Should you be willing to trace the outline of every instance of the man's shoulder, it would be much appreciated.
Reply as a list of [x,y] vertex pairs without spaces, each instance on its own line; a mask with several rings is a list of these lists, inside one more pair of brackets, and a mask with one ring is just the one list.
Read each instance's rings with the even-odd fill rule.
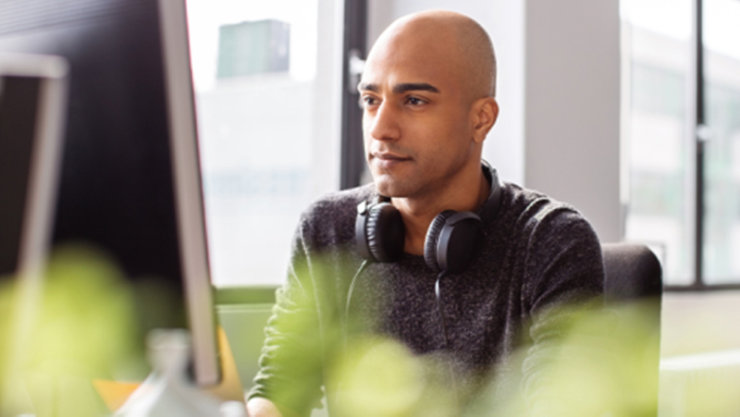
[[375,190],[373,184],[369,184],[353,188],[332,192],[325,194],[316,200],[305,209],[302,217],[304,221],[321,221],[325,219],[335,219],[348,217],[355,218],[357,205],[362,201],[370,198]]
[[506,188],[508,192],[507,205],[508,209],[506,214],[508,222],[530,231],[535,228],[550,227],[563,227],[573,224],[581,224],[590,229],[590,224],[583,214],[574,206],[566,202],[561,201],[537,190],[529,189],[513,183],[507,183]]
[[308,245],[317,248],[329,246],[346,244],[354,240],[354,226],[357,213],[357,206],[361,201],[371,198],[375,187],[371,184],[350,189],[328,193],[316,200],[303,211],[297,229],[298,236]]
[[508,218],[507,241],[515,248],[512,252],[513,256],[520,257],[524,266],[522,278],[530,310],[534,311],[546,304],[555,302],[559,303],[599,295],[603,290],[603,268],[600,242],[594,229],[585,216],[572,205],[554,198],[544,193],[514,185],[508,185],[509,192],[507,201],[509,205]]

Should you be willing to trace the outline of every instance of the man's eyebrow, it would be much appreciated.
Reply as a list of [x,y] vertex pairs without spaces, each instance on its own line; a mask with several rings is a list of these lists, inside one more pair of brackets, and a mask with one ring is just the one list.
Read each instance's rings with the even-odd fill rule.
[[357,87],[358,91],[368,91],[377,92],[379,89],[377,85],[376,84],[368,83],[361,83],[363,82],[359,83]]
[[[410,91],[418,91],[418,90],[431,92],[436,93],[440,92],[438,88],[428,83],[401,83],[393,86],[393,93],[398,94],[404,93]],[[377,84],[369,83],[358,83],[358,91],[367,91],[378,92],[379,88]]]
[[398,94],[410,91],[416,91],[421,90],[435,93],[439,93],[439,89],[432,85],[427,83],[403,83],[393,86],[393,92]]

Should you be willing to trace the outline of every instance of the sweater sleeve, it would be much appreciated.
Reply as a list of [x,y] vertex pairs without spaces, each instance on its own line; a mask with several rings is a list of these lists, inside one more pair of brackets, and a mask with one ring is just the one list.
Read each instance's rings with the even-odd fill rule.
[[531,415],[568,415],[567,410],[559,410],[559,406],[567,406],[551,396],[553,384],[562,384],[568,381],[554,381],[548,367],[556,360],[560,360],[561,349],[567,328],[579,310],[601,305],[602,301],[604,273],[600,243],[590,224],[575,210],[566,206],[553,208],[534,217],[527,242],[525,274],[528,278],[523,292],[523,303],[531,319],[528,329],[530,343],[522,367],[525,396]]
[[259,361],[259,370],[253,381],[254,385],[248,395],[248,399],[259,397],[268,399],[275,404],[285,417],[310,415],[312,409],[320,405],[322,376],[322,365],[321,340],[319,336],[319,321],[314,284],[311,278],[309,259],[299,225],[294,242],[287,280],[276,292],[276,301],[265,329],[265,339]]

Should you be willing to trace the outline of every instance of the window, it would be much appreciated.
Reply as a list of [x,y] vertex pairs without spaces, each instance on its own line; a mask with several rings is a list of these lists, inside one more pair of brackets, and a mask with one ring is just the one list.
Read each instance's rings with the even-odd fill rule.
[[200,147],[201,164],[213,283],[217,286],[276,285],[284,280],[294,230],[301,211],[320,194],[339,188],[339,171],[342,26],[340,1],[322,0],[251,2],[228,0],[215,3],[204,0],[188,0],[188,20]]
[[625,104],[623,133],[626,153],[626,238],[650,244],[662,259],[666,285],[702,288],[712,285],[740,284],[740,258],[732,255],[740,252],[740,155],[740,48],[735,40],[740,38],[740,2],[732,0],[623,0],[621,6],[623,24],[624,100]]
[[707,133],[705,148],[705,204],[704,219],[705,227],[703,254],[703,280],[707,285],[740,283],[740,214],[740,42],[740,0],[704,0],[703,24],[704,56],[704,108]]

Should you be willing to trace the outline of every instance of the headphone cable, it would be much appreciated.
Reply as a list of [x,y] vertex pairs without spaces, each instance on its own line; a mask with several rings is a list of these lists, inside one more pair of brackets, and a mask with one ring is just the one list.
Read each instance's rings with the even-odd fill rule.
[[441,295],[440,283],[442,278],[446,275],[444,270],[438,274],[436,281],[434,289],[436,302],[439,315],[444,338],[444,350],[450,350],[450,342],[446,324],[445,319],[442,308]]
[[349,316],[352,296],[357,281],[359,277],[369,263],[369,262],[366,258],[361,264],[350,282],[347,295],[343,320],[344,334],[344,344],[346,349],[347,344],[347,340],[349,321]]
[[[442,270],[438,275],[436,280],[434,289],[435,293],[435,297],[444,339],[444,349],[452,356],[452,348],[442,306],[440,281],[446,276],[446,271]],[[453,396],[455,407],[460,406],[459,392],[457,383],[455,379],[455,372],[453,366],[452,360],[446,360],[443,356],[443,360],[447,365],[447,369],[452,388]]]

